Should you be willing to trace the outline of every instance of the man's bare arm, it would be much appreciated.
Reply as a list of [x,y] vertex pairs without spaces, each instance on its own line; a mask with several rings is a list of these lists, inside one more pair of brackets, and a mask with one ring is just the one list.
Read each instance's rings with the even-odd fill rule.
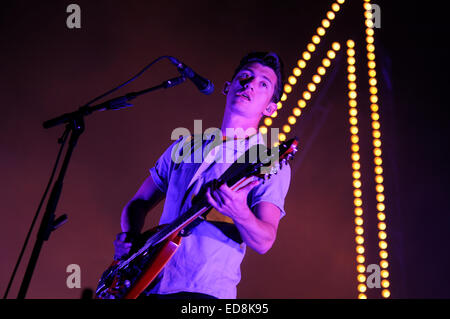
[[127,232],[139,234],[144,226],[145,218],[148,212],[160,202],[165,196],[165,195],[158,187],[153,180],[152,176],[150,174],[140,187],[137,192],[124,208],[121,217],[121,227],[123,232]]

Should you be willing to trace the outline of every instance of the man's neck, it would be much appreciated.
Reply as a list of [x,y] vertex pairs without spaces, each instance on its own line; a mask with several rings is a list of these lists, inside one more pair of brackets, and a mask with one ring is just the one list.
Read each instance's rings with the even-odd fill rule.
[[244,138],[248,137],[257,133],[259,121],[256,120],[252,121],[251,119],[234,114],[225,114],[223,120],[221,128],[222,135],[231,138]]

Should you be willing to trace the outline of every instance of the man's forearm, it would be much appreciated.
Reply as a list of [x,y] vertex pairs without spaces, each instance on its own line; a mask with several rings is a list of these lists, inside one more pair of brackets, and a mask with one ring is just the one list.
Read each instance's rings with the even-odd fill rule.
[[138,199],[134,199],[129,202],[124,208],[122,212],[121,219],[121,227],[123,232],[129,232],[138,234],[141,233],[143,227],[145,222],[145,218],[150,208],[145,200]]

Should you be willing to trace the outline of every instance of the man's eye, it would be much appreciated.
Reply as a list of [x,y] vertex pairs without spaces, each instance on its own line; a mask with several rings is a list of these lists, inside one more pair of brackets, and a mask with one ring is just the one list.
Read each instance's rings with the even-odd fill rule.
[[268,87],[268,84],[264,82],[262,82],[261,85],[266,88]]

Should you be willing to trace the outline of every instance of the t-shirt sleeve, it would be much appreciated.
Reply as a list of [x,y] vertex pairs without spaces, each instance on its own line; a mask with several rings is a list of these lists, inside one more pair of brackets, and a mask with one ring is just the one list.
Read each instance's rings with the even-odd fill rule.
[[285,198],[289,188],[291,177],[291,167],[287,164],[275,175],[274,175],[263,183],[261,183],[252,189],[248,196],[248,203],[250,208],[252,208],[257,204],[261,202],[269,202],[277,206],[280,210],[280,219],[286,215],[285,208],[284,210]]
[[183,145],[182,142],[185,138],[180,137],[179,139],[172,143],[169,147],[160,157],[156,162],[154,166],[149,169],[149,171],[154,181],[157,186],[162,192],[167,193],[167,191],[171,175],[171,174],[178,159],[175,154],[180,145]]

